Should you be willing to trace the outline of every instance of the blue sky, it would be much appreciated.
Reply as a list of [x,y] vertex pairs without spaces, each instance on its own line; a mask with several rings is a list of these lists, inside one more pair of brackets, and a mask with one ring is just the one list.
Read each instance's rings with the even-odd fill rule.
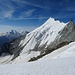
[[18,31],[23,30],[31,31],[36,28],[40,26],[42,24],[50,17],[52,17],[61,21],[66,22],[67,22],[71,19],[73,19],[74,23],[75,21],[75,0],[0,0],[0,32],[5,32],[10,30],[13,29]]

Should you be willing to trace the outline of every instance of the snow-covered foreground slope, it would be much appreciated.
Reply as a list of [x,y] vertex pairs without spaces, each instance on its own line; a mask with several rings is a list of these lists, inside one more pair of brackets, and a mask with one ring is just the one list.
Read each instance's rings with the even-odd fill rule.
[[24,64],[19,64],[5,65],[0,65],[0,75],[75,75],[75,61],[74,60],[75,58],[66,58],[64,59],[51,60],[43,61],[39,61],[31,63],[24,63],[26,64],[22,63]]
[[0,75],[75,75],[75,42],[73,42],[71,43],[70,44],[56,50],[40,59],[36,61],[30,62],[25,62],[24,57],[17,60],[15,58],[16,62],[14,61],[9,63],[13,63],[11,64],[0,65]]
[[4,55],[6,56],[1,56],[0,59],[0,64],[6,64],[10,62],[13,57],[13,55]]
[[75,57],[69,57],[69,58],[55,59],[40,60],[33,62],[27,63],[23,62],[25,63],[15,64],[0,65],[0,75],[75,75]]

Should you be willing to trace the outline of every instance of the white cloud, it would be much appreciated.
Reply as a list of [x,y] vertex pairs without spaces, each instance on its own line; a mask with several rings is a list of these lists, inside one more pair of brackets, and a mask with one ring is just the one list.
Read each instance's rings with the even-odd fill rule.
[[13,11],[14,13],[15,9],[11,1],[12,0],[0,0],[0,19],[9,18],[13,16]]
[[[45,9],[51,9],[50,6],[47,5],[54,4],[50,2],[50,3],[46,1],[43,1],[45,2],[41,4],[41,2],[36,0],[35,1],[33,0],[29,1],[31,0],[11,0],[15,2],[17,2],[15,3],[22,5],[20,4],[25,5],[33,6]],[[38,4],[38,2],[39,2],[39,3]],[[46,4],[47,3],[49,4]]]
[[36,9],[30,9],[32,10],[25,11],[20,14],[19,18],[24,18],[29,17],[34,13]]
[[6,18],[10,18],[14,16],[12,15],[14,12],[14,10],[10,10],[12,11],[8,11],[4,13],[3,17]]
[[32,19],[35,20],[35,19],[39,20],[48,19],[50,17],[46,17],[45,16],[41,17],[25,17],[13,18],[9,18],[7,19],[14,20],[28,20]]

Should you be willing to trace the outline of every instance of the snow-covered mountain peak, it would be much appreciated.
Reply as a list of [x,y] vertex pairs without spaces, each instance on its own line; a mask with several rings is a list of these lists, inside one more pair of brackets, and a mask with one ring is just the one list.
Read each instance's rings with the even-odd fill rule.
[[65,23],[58,21],[60,20],[55,20],[55,19],[50,17],[42,26],[52,26],[57,25],[58,26],[62,24],[63,26]]
[[17,35],[20,33],[15,30],[10,30],[10,31],[6,33],[13,35],[16,34],[14,35],[18,34]]
[[[22,46],[25,46],[22,52],[24,53],[30,50],[30,49],[34,49],[37,45],[37,47],[41,47],[42,46],[46,44],[46,47],[48,45],[53,41],[54,41],[54,40],[58,34],[59,30],[60,31],[65,27],[66,23],[61,22],[57,20],[54,20],[54,19],[50,17],[44,24],[39,27],[28,34],[27,35],[25,39],[23,39],[25,40],[20,43]],[[45,47],[45,46],[44,46],[44,47]]]
[[22,35],[28,34],[30,32],[22,30],[20,33]]
[[[34,30],[27,35],[29,35],[36,32],[42,33],[48,30],[52,29],[56,29],[57,28],[60,32],[60,28],[63,28],[67,23],[60,22],[59,20],[55,20],[55,19],[50,17],[46,22],[39,27]],[[39,30],[40,30],[40,31],[39,32]]]

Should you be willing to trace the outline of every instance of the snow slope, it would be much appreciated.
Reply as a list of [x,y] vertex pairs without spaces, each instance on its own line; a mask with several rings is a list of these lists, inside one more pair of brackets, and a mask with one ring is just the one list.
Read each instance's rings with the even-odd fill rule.
[[[66,50],[56,56],[55,58],[61,58],[70,57],[74,57],[75,55],[75,42],[73,43],[71,43],[68,47],[67,45],[68,48],[64,49]],[[71,44],[72,46],[70,46]],[[72,45],[72,44],[73,44],[74,45]]]
[[[55,57],[60,54],[61,57],[62,54],[61,53],[65,54],[67,56],[68,54],[69,57],[65,57],[61,58],[57,57],[58,58],[51,58],[53,59],[49,58],[50,56],[50,54],[46,55],[48,56],[43,57],[43,60],[42,58],[36,61],[32,62],[25,62],[23,61],[19,63],[17,62],[16,64],[12,63],[13,64],[0,65],[0,75],[75,75],[75,54],[73,53],[72,55],[72,52],[75,52],[74,49],[75,51],[74,46],[75,42],[72,43],[59,49],[58,54],[55,55]],[[66,54],[66,52],[68,52],[67,55]],[[67,50],[65,50],[62,49],[66,49]],[[63,51],[62,51],[60,50],[64,50]]]
[[38,60],[42,60],[55,59],[59,59],[69,57],[75,57],[75,42],[73,42],[60,48],[56,50],[45,56]]
[[14,64],[10,65],[0,65],[0,75],[75,75],[75,61],[74,60],[75,58],[66,58],[64,59],[50,60],[44,61],[40,61],[29,63]]
[[37,46],[40,47],[46,44],[46,46],[50,44],[51,42],[55,40],[56,36],[57,36],[59,31],[63,29],[66,24],[66,23],[61,22],[57,20],[56,21],[52,18],[49,18],[44,24],[36,29],[29,33],[26,37],[20,44],[23,46],[25,46],[23,50],[22,49],[22,53],[24,53],[31,49],[34,49],[36,45]]

